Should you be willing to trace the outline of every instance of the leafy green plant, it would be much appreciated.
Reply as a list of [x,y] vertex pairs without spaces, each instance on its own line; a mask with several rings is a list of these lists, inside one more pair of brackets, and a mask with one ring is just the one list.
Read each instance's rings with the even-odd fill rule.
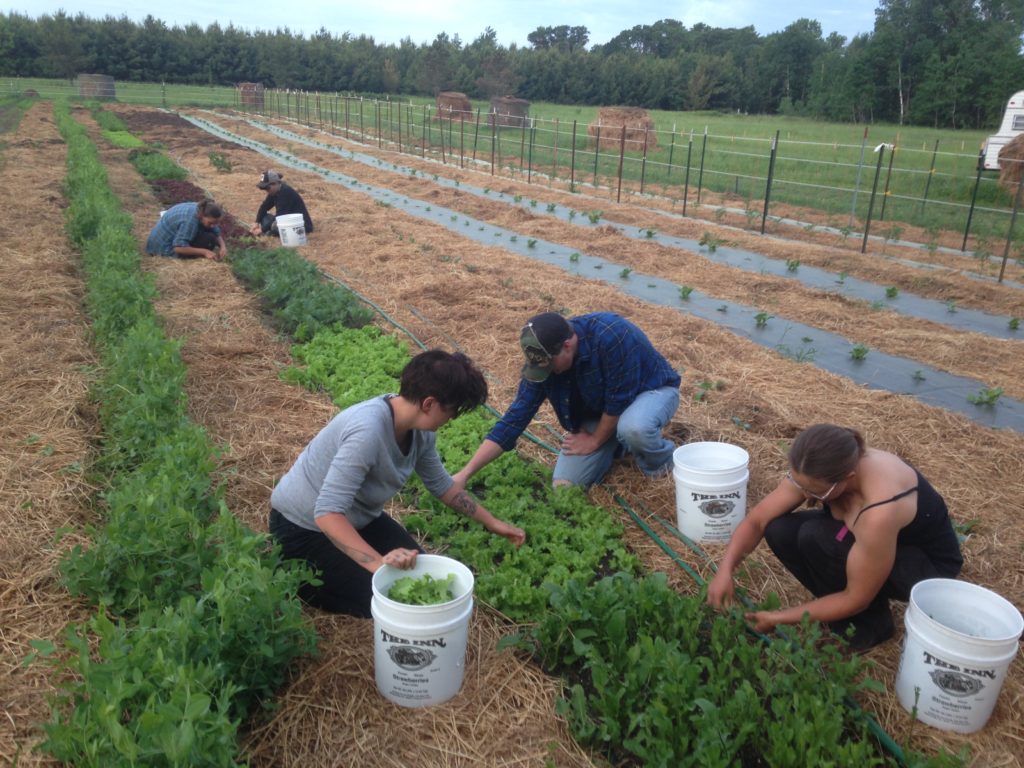
[[707,247],[710,252],[715,252],[717,249],[724,241],[720,238],[708,232],[704,232],[701,237],[698,243],[701,246]]
[[786,259],[786,265],[787,271],[792,272],[796,272],[799,268],[800,264],[800,260],[796,259]]
[[1008,322],[1008,326],[1009,330],[1015,331],[1019,329],[1020,325],[1020,318],[1016,317],[1011,317]]
[[856,361],[861,361],[865,359],[869,351],[868,347],[862,344],[857,343],[851,348],[850,353],[851,358]]
[[229,159],[221,152],[211,151],[208,155],[210,162],[216,170],[226,173],[231,173],[233,170],[233,166]]
[[388,598],[397,602],[412,605],[434,605],[452,601],[455,597],[455,574],[449,574],[445,579],[435,579],[431,574],[427,573],[419,577],[404,576],[393,582],[387,594]]
[[755,315],[755,323],[757,328],[763,328],[767,326],[768,320],[774,316],[767,313],[768,312],[761,311]]
[[887,298],[892,299],[897,297],[899,293],[899,288],[895,286],[888,286],[885,290],[885,294]]
[[585,216],[586,215],[591,224],[596,224],[601,218],[604,212],[595,209],[586,212]]
[[569,257],[569,261],[573,263],[575,263],[579,262],[580,258],[580,254],[577,252],[573,252]]
[[536,247],[537,241],[536,239],[530,238],[527,241],[527,247],[532,249]]
[[554,213],[556,209],[556,204],[554,203],[548,203],[546,206],[546,211],[549,213]]
[[650,239],[654,238],[656,234],[656,230],[652,229],[645,229],[644,232],[646,239]]
[[146,149],[140,149],[129,152],[129,160],[140,174],[149,181],[165,179],[174,180],[185,180],[188,175],[186,171],[165,155],[158,151]]
[[836,282],[841,285],[845,283],[848,273],[844,271],[838,273]]
[[619,276],[623,279],[628,279],[632,271],[632,269],[628,267],[625,267],[620,270]]
[[1003,394],[1003,387],[995,387],[993,388],[985,388],[975,394],[968,395],[967,399],[973,404],[981,406],[994,406]]
[[692,286],[684,285],[679,285],[678,290],[680,299],[684,300],[688,300],[691,294],[694,290]]

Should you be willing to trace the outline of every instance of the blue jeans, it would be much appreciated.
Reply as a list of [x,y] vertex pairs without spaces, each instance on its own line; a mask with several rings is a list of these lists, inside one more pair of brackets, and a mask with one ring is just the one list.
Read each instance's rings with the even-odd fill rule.
[[[640,470],[648,476],[658,476],[670,466],[675,445],[661,433],[677,410],[680,400],[678,387],[664,387],[641,393],[620,416],[615,436],[589,455],[567,455],[560,453],[554,469],[553,480],[588,487],[601,481],[616,457],[626,452],[633,454]],[[584,431],[592,432],[597,426],[597,420],[583,424]]]

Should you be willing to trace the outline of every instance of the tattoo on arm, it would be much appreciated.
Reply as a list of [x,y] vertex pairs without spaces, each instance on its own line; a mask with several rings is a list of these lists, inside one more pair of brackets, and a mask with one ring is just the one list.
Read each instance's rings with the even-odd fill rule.
[[471,497],[469,493],[463,490],[456,494],[450,504],[453,509],[473,519],[476,519],[478,506],[476,501]]

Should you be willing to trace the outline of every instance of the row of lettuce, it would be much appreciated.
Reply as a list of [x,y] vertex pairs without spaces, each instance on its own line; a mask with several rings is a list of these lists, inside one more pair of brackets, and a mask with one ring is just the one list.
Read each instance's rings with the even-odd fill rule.
[[[566,680],[566,696],[559,706],[576,737],[615,764],[719,766],[746,765],[882,765],[890,762],[869,735],[867,720],[848,707],[851,697],[870,684],[860,660],[817,649],[818,633],[812,626],[766,645],[746,631],[739,616],[712,613],[699,597],[679,596],[662,575],[642,576],[637,559],[623,548],[621,524],[578,490],[551,489],[550,470],[510,452],[476,475],[472,490],[498,515],[527,529],[528,542],[518,550],[444,507],[415,484],[404,494],[406,525],[475,570],[478,597],[524,627],[508,641]],[[312,649],[314,639],[297,614],[294,585],[307,574],[282,566],[263,538],[234,524],[208,479],[214,467],[213,446],[184,420],[176,344],[161,337],[162,348],[144,351],[119,348],[107,363],[115,385],[131,391],[144,361],[160,361],[165,368],[146,382],[177,383],[164,410],[182,417],[156,421],[157,407],[97,389],[104,412],[128,422],[142,414],[151,445],[147,453],[143,437],[108,438],[98,466],[113,479],[104,499],[107,524],[87,550],[73,552],[64,566],[69,586],[130,618],[114,624],[101,614],[86,628],[69,629],[72,669],[84,684],[69,691],[48,728],[48,748],[60,758],[83,764],[110,764],[229,765],[237,756],[232,727],[268,696],[287,661]],[[410,355],[405,344],[367,322],[371,315],[293,250],[234,249],[231,260],[234,273],[262,296],[281,329],[302,343],[293,349],[297,364],[281,373],[289,381],[329,394],[339,408],[396,389],[398,375]],[[123,259],[132,263],[134,289],[120,273],[100,271],[114,285],[99,289],[98,304],[138,309],[139,323],[151,323],[152,286],[138,274],[134,240]],[[439,447],[449,468],[463,465],[494,420],[481,410],[455,420],[439,433]],[[147,655],[166,660],[187,646],[190,675],[207,659],[202,696],[191,688],[153,692]],[[240,558],[252,565],[230,589],[256,589],[278,623],[253,629],[256,617],[235,604],[221,608],[228,595],[220,568],[225,558]],[[115,207],[94,206],[92,227],[106,233],[122,213]],[[188,638],[204,636],[204,620],[222,611],[216,643],[208,637],[197,655]],[[89,262],[106,263],[112,242],[90,255],[90,242],[73,231],[74,211],[68,226]],[[113,702],[79,723],[71,721],[82,700]],[[132,328],[112,328],[106,342],[100,325],[96,326],[100,348],[130,337]],[[170,509],[171,542],[150,527]],[[238,670],[213,656],[228,644],[237,655]],[[912,758],[919,765],[958,765],[954,757]],[[100,656],[90,655],[87,631],[99,638]],[[171,162],[151,153],[144,156],[148,167]],[[258,647],[245,645],[255,632],[266,637]],[[183,561],[198,583],[175,571]],[[84,725],[94,738],[70,739]],[[180,681],[184,675],[164,673],[156,679]],[[152,501],[160,493],[171,493],[170,501]],[[273,586],[255,577],[273,574]],[[119,498],[117,477],[127,485]],[[169,579],[177,584],[153,593]]]

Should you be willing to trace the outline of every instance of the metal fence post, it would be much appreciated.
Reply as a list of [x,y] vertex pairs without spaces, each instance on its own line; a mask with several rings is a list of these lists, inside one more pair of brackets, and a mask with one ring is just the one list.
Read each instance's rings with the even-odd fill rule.
[[643,154],[641,164],[640,195],[643,195],[645,187],[645,177],[647,160],[648,142],[648,135],[649,129],[645,128],[644,133],[644,137]]
[[700,162],[697,186],[697,204],[701,205],[702,185],[706,148],[708,137],[708,127],[706,124],[704,131]]
[[876,149],[879,153],[871,196],[869,203],[865,225],[861,252],[866,254],[866,247],[868,240],[872,214],[882,164],[886,146],[883,142]]
[[477,109],[475,125],[472,158],[475,163],[476,158],[479,135],[480,119],[480,108]]
[[688,196],[688,190],[692,156],[693,140],[693,131],[691,130],[688,144],[686,166],[684,181],[683,206],[683,214],[685,217],[687,208]]
[[575,160],[576,152],[577,130],[577,120],[574,119],[573,123],[572,142],[570,169],[570,191],[575,191]]
[[1024,182],[1018,181],[1018,188],[1015,195],[1013,211],[1012,212],[1007,234],[1007,238],[999,274],[998,278],[998,282],[1002,283],[1007,262],[1011,245],[1014,227],[1018,212],[1021,203],[1022,191],[1024,191]]
[[559,118],[556,117],[555,122],[553,149],[553,161],[552,180],[557,179],[558,177],[558,144],[560,123]]
[[965,228],[961,250],[962,252],[966,250],[969,232],[975,208],[977,195],[979,188],[982,175],[984,169],[983,165],[984,161],[984,149],[980,149],[978,157],[976,178],[974,187],[972,193],[970,206]]
[[939,139],[936,139],[932,155],[930,167],[927,178],[920,209],[920,215],[923,216],[925,211],[925,207],[928,197],[931,183],[935,173],[936,161],[939,144]]
[[883,221],[884,219],[887,200],[890,194],[890,185],[894,160],[897,148],[895,144],[890,148],[890,155],[886,179],[884,187],[882,202],[879,217],[879,221]]
[[676,135],[676,124],[674,123],[672,128],[670,148],[669,153],[667,174],[666,179],[666,183],[670,182],[674,150]]
[[491,155],[491,175],[494,176],[495,172],[495,159],[497,136],[497,121],[496,119],[492,121]]
[[761,225],[760,233],[765,235],[766,221],[768,212],[771,188],[773,179],[774,169],[780,132],[778,129],[771,143],[770,157],[766,183],[764,206]]
[[623,123],[620,141],[620,153],[617,174],[617,188],[616,201],[620,202],[621,195],[622,181],[624,162],[624,156],[626,136],[626,124]]
[[536,124],[535,119],[531,118],[529,149],[528,172],[528,185],[532,180],[532,159],[535,140]]

